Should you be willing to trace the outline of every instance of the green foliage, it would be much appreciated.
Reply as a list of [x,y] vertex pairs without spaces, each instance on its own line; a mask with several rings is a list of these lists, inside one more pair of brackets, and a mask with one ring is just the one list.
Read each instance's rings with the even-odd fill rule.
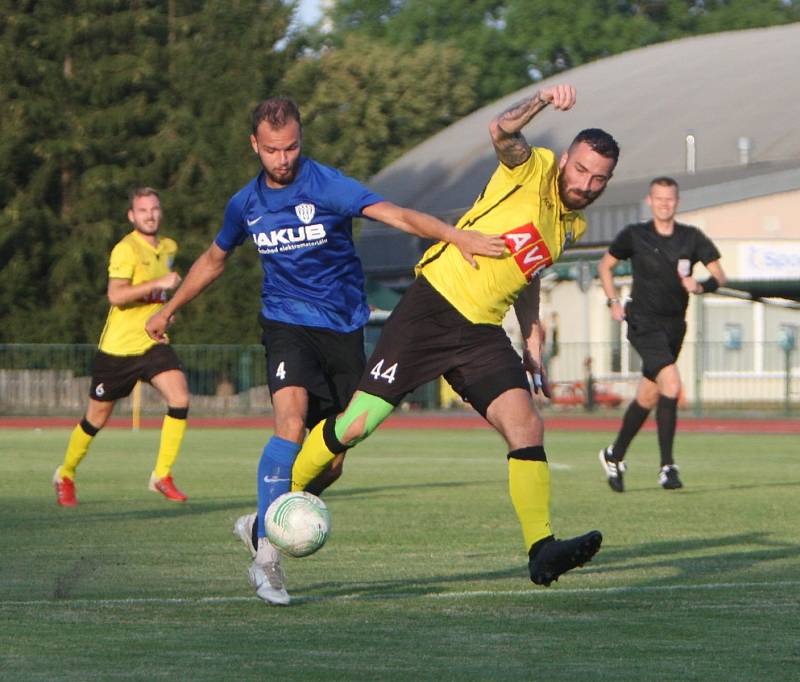
[[[85,0],[77,2],[9,3],[0,25],[0,76],[7,87],[0,89],[0,200],[0,264],[3,274],[0,292],[1,341],[96,342],[108,305],[105,299],[107,258],[114,243],[127,232],[127,191],[137,184],[160,188],[166,217],[161,232],[177,239],[180,248],[178,265],[184,272],[218,230],[226,199],[258,170],[247,145],[247,115],[252,106],[275,87],[292,55],[274,46],[286,35],[292,9],[278,0],[208,0],[124,3],[111,0]],[[221,305],[225,298],[240,300],[231,278],[218,295],[214,324],[194,324],[218,336],[200,335],[199,341],[237,341],[253,325],[239,325],[237,306]],[[258,291],[258,276],[251,260],[240,266],[253,275],[248,290]]]
[[474,66],[480,75],[476,85],[478,103],[485,103],[526,85],[531,80],[524,69],[526,49],[521,50],[509,44],[504,31],[506,7],[509,3],[497,0],[408,0],[401,2],[394,0],[338,0],[331,12],[334,28],[331,38],[335,43],[351,33],[357,33],[392,45],[416,48],[425,44],[447,45],[459,50],[465,63]]
[[397,47],[358,35],[347,37],[341,47],[299,61],[289,69],[282,89],[293,94],[303,113],[305,152],[358,178],[368,178],[409,148],[423,141],[434,131],[451,124],[472,110],[476,103],[475,87],[478,77],[477,70],[463,60],[460,52],[454,48],[426,43],[415,49]]
[[[151,185],[161,190],[165,216],[163,232],[179,241],[178,268],[182,274],[209,243],[220,225],[227,198],[259,170],[248,144],[249,112],[257,102],[280,91],[295,98],[303,109],[305,152],[364,180],[410,148],[473,110],[537,79],[604,56],[685,35],[800,21],[800,3],[783,0],[591,0],[566,4],[543,0],[337,0],[329,10],[330,32],[318,27],[291,33],[289,26],[296,3],[279,0],[54,0],[0,0],[0,320],[0,342],[96,342],[105,317],[106,264],[111,247],[126,231],[126,193],[132,185]],[[233,256],[223,278],[183,312],[173,337],[183,342],[252,342],[258,336],[254,321],[261,271],[253,252]]]
[[797,3],[778,0],[591,0],[578,3],[559,3],[548,0],[508,0],[507,5],[507,38],[510,44],[527,52],[528,70],[545,77],[590,61],[646,45],[687,36],[726,30],[752,28],[800,20],[800,7]]

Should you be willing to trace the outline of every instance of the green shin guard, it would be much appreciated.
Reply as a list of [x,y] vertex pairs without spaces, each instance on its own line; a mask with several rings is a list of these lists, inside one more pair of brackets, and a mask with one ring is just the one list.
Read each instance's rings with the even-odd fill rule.
[[[352,447],[366,438],[391,414],[395,406],[376,396],[367,393],[359,392],[353,398],[343,414],[337,418],[334,431],[337,439],[347,447]],[[364,419],[363,427],[359,436],[346,442],[343,439],[351,425],[357,421]]]

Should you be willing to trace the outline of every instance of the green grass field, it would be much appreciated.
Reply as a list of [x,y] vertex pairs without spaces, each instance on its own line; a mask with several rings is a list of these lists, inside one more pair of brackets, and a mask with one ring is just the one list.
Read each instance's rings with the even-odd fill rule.
[[643,433],[630,452],[626,494],[609,491],[595,456],[609,434],[549,432],[546,442],[552,467],[554,529],[563,537],[599,528],[606,540],[595,560],[546,589],[529,583],[522,539],[507,493],[504,448],[491,431],[383,431],[351,453],[344,478],[325,495],[334,520],[330,543],[313,557],[285,561],[293,606],[271,608],[255,598],[245,576],[250,557],[230,531],[235,518],[253,508],[255,468],[265,435],[255,430],[189,430],[174,477],[191,499],[187,505],[172,504],[146,490],[159,432],[108,430],[100,435],[80,471],[77,509],[57,508],[49,480],[66,447],[67,431],[0,431],[0,680],[797,680],[800,663],[800,471],[798,438],[789,436],[679,434],[677,451],[685,489],[667,492],[658,487],[655,437]]

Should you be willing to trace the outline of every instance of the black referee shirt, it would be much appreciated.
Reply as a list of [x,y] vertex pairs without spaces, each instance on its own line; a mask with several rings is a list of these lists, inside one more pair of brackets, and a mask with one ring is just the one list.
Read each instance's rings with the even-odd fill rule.
[[679,260],[688,260],[690,274],[695,263],[701,262],[705,265],[720,258],[719,252],[711,240],[695,227],[675,222],[673,233],[667,237],[658,234],[652,220],[647,222],[628,225],[616,237],[609,248],[609,253],[618,260],[631,259],[633,280],[630,310],[631,314],[677,317],[685,316],[689,296],[681,284],[678,272]]

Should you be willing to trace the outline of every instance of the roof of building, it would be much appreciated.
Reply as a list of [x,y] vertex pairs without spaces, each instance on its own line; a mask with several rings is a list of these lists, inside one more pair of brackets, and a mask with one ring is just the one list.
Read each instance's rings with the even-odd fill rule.
[[[544,111],[524,130],[531,144],[562,151],[581,128],[600,127],[615,135],[622,153],[613,179],[603,196],[586,212],[590,227],[586,243],[606,244],[623,225],[642,218],[641,200],[652,176],[671,175],[681,183],[683,211],[732,201],[800,187],[800,127],[796,126],[800,103],[797,70],[800,59],[800,23],[774,27],[704,35],[641,48],[581,66],[518,91],[475,112],[423,142],[377,174],[369,185],[392,201],[455,221],[481,190],[497,163],[487,131],[491,117],[543,86],[566,81],[576,86],[579,101],[571,112]],[[364,229],[359,246],[368,273],[408,272],[424,246],[418,240],[381,225]],[[687,135],[693,135],[696,155],[694,173],[687,172]]]

